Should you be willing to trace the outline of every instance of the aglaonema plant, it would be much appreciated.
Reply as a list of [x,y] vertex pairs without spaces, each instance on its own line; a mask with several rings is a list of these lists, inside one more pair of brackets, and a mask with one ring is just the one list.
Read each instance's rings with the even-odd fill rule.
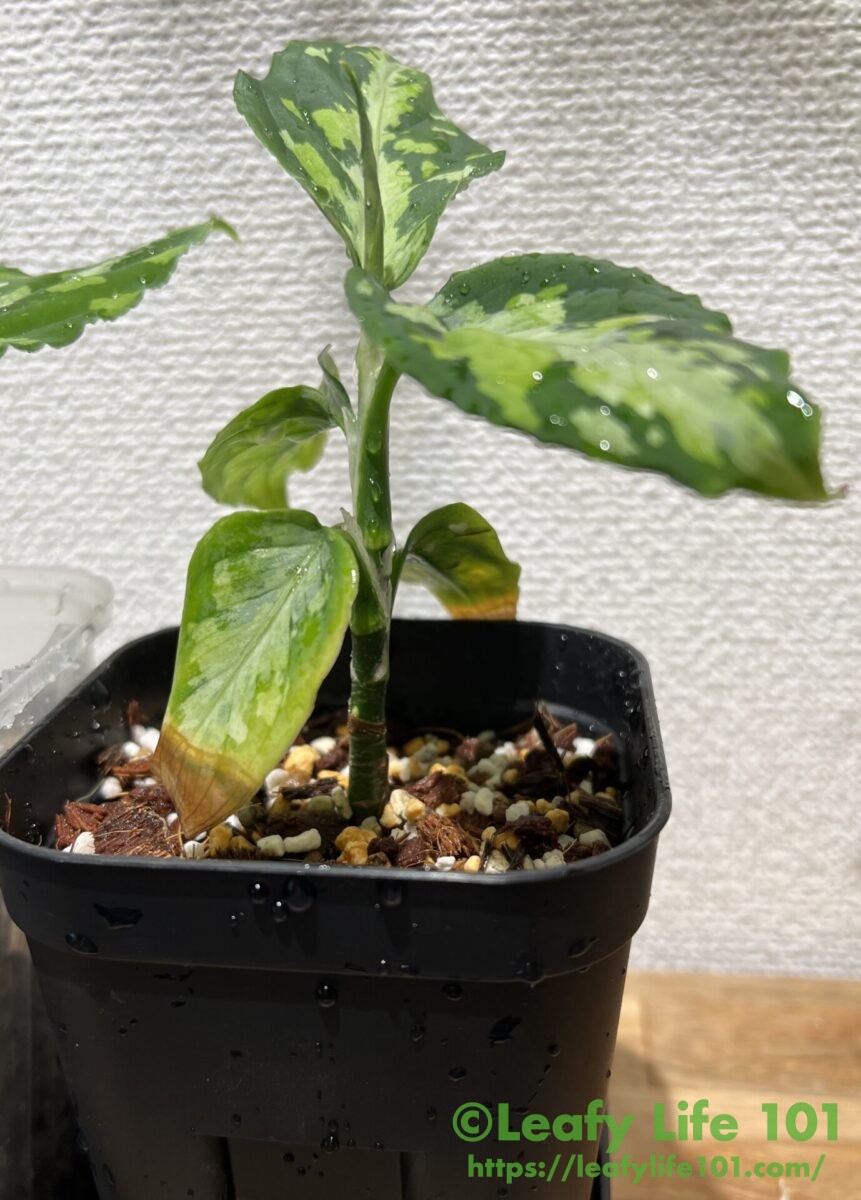
[[[248,801],[303,725],[349,628],[352,646],[349,800],[357,819],[379,811],[388,791],[385,710],[392,601],[401,582],[426,584],[455,618],[510,618],[516,611],[519,572],[488,522],[466,504],[449,505],[425,515],[398,549],[393,536],[389,476],[389,410],[397,382],[405,374],[468,414],[599,459],[662,473],[706,496],[737,488],[803,502],[826,498],[818,461],[819,414],[790,381],[787,355],[736,339],[726,316],[636,270],[569,253],[512,254],[455,274],[427,304],[403,303],[392,296],[423,257],[445,205],[471,181],[502,166],[503,156],[469,137],[437,109],[428,78],[376,49],[327,42],[290,42],[260,81],[239,72],[235,101],[256,136],[308,193],[343,240],[352,264],[346,276],[346,297],[359,323],[355,395],[351,398],[328,349],[319,354],[320,382],[275,389],[234,419],[216,436],[200,463],[204,488],[218,501],[246,509],[223,518],[202,538],[191,560],[173,685],[154,766],[176,801],[186,836],[209,828]],[[289,505],[286,482],[291,472],[312,468],[331,429],[348,444],[352,508],[334,528]]]

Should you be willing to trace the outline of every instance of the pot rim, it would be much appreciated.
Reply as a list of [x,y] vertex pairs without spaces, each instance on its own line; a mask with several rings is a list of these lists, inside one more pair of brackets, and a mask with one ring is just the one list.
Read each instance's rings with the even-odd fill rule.
[[[618,648],[632,660],[643,689],[643,718],[652,756],[651,769],[657,780],[655,809],[644,826],[621,844],[591,858],[540,871],[513,871],[496,874],[471,874],[400,867],[352,867],[347,865],[273,861],[160,859],[141,856],[75,855],[50,848],[31,844],[0,829],[0,851],[19,855],[25,860],[63,868],[70,886],[90,871],[123,870],[131,878],[133,873],[193,870],[196,875],[229,877],[254,874],[279,875],[286,881],[296,877],[334,882],[359,877],[369,881],[424,881],[433,885],[478,886],[489,887],[538,885],[548,877],[595,874],[644,851],[657,838],[669,819],[672,803],[664,756],[657,728],[657,715],[648,663],[642,653],[625,641],[589,628],[549,622],[516,620],[487,622],[499,626],[533,627],[594,638]],[[177,627],[169,627],[129,640],[111,653],[29,732],[28,741],[49,726],[63,706],[98,680],[102,672],[130,649]],[[430,618],[394,618],[401,624],[450,625],[450,620]],[[0,759],[0,771],[21,748],[21,741]]]

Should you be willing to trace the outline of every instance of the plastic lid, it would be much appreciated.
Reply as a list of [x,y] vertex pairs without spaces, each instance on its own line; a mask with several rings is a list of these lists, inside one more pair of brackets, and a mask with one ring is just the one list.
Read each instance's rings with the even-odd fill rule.
[[[0,749],[10,744],[8,730],[23,732],[21,719],[39,700],[40,715],[59,700],[83,675],[89,664],[88,650],[93,640],[109,623],[113,588],[107,581],[86,571],[59,567],[0,567]],[[36,715],[31,710],[29,725]]]

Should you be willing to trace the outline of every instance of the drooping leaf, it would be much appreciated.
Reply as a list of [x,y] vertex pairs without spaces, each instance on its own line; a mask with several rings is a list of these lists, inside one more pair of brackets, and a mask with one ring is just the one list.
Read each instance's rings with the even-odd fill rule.
[[317,463],[325,447],[326,433],[334,424],[326,398],[317,390],[303,386],[295,386],[271,391],[235,417],[216,436],[199,463],[204,490],[218,502],[239,506],[250,506],[262,509],[283,509],[288,507],[286,480],[292,472],[309,470]]
[[225,221],[214,217],[205,223],[175,231],[145,246],[90,266],[32,276],[13,268],[0,268],[0,357],[9,346],[24,351],[36,351],[46,346],[61,347],[76,340],[88,324],[103,320],[113,320],[138,304],[147,289],[160,287],[170,278],[180,257],[215,231],[225,232],[235,239],[237,235]]
[[513,619],[516,615],[519,587],[520,566],[506,557],[495,530],[476,510],[463,503],[453,503],[429,513],[416,524],[396,558],[394,570],[395,579],[426,586],[456,619]]
[[191,559],[173,685],[153,767],[175,801],[186,837],[210,827],[249,801],[311,712],[319,687],[340,651],[357,587],[357,570],[349,542],[340,531],[321,527],[311,513],[242,513],[223,518],[202,538]]
[[[440,215],[452,197],[474,179],[500,167],[504,157],[466,135],[437,109],[428,77],[376,48],[343,45],[333,41],[293,41],[273,57],[268,74],[261,81],[239,71],[234,92],[237,107],[261,142],[304,187],[345,242],[349,256],[356,265],[369,265],[366,253],[366,201],[374,202],[369,192],[369,172],[375,175],[384,217],[384,278],[387,285],[395,288],[410,275],[428,247]],[[373,143],[373,162],[363,161],[360,110],[353,79],[357,82]]]
[[696,297],[674,292],[642,272],[576,256],[535,254],[507,257],[455,275],[427,306],[398,304],[368,275],[355,268],[347,276],[347,293],[354,311],[397,369],[414,377],[430,392],[492,422],[617,463],[659,471],[704,494],[717,495],[735,487],[794,500],[826,499],[818,461],[819,413],[790,383],[788,355],[734,339],[728,318],[704,308]]

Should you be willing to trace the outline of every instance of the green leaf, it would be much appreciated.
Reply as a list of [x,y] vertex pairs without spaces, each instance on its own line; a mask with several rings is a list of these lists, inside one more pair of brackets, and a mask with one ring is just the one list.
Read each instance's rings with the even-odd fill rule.
[[113,320],[138,304],[147,289],[159,287],[169,279],[180,257],[215,231],[225,232],[236,240],[236,234],[227,223],[216,217],[204,223],[175,231],[145,246],[87,267],[37,275],[28,275],[13,268],[0,268],[0,357],[10,346],[23,351],[36,351],[45,346],[60,347],[75,341],[89,324],[102,320]]
[[[261,142],[304,187],[345,242],[350,259],[357,265],[370,266],[365,223],[372,238],[378,230],[374,221],[366,222],[366,201],[373,205],[377,190],[383,208],[384,281],[393,288],[408,278],[426,251],[440,215],[451,198],[473,179],[501,167],[504,157],[467,136],[438,110],[427,75],[400,63],[379,49],[345,45],[332,41],[293,41],[273,57],[268,74],[261,81],[239,71],[234,92],[237,107]],[[362,121],[354,80],[357,85],[374,153],[362,155]]]
[[262,509],[283,509],[288,507],[286,481],[291,472],[309,470],[317,463],[325,447],[326,433],[334,424],[327,400],[321,393],[309,387],[296,386],[272,391],[238,415],[218,433],[199,463],[204,490],[218,502]]
[[818,463],[819,413],[790,383],[788,355],[737,340],[725,315],[704,309],[697,297],[674,292],[642,272],[576,256],[532,254],[503,258],[455,275],[426,307],[396,303],[370,276],[355,268],[347,276],[347,296],[356,315],[396,368],[416,378],[428,391],[494,423],[613,462],[659,471],[708,496],[739,488],[790,499],[817,500],[827,498]]
[[317,358],[323,374],[320,390],[333,423],[339,426],[348,438],[353,423],[354,415],[348,394],[341,381],[337,366],[327,345]]
[[454,617],[462,619],[514,619],[518,602],[520,567],[505,555],[496,532],[476,510],[463,503],[453,503],[429,513],[416,524],[396,558],[393,578],[426,586]]
[[310,513],[243,513],[222,518],[200,541],[190,563],[173,686],[154,762],[156,773],[175,801],[186,837],[211,827],[250,800],[310,714],[318,691],[342,645],[357,587],[357,567],[346,537],[337,530],[322,528]]

